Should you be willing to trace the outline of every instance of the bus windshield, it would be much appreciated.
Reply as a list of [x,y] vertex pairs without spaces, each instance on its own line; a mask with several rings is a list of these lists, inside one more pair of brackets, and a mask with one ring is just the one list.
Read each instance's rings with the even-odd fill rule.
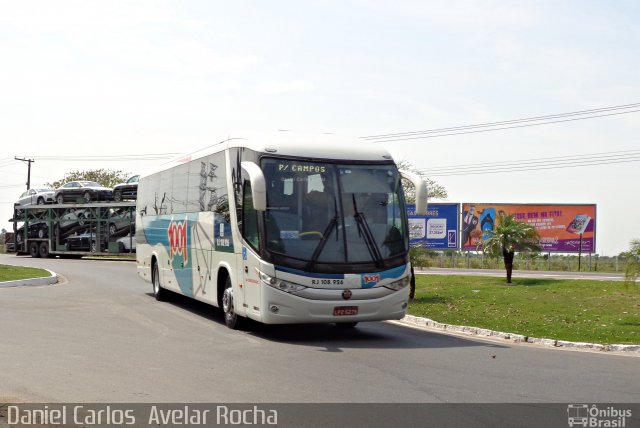
[[266,249],[277,256],[279,263],[284,264],[293,260],[298,267],[303,261],[307,270],[315,270],[319,265],[338,264],[359,264],[364,269],[391,267],[388,260],[406,256],[408,247],[400,179],[396,166],[392,164],[333,164],[283,159],[263,158],[262,164],[267,186],[267,207],[265,218]]

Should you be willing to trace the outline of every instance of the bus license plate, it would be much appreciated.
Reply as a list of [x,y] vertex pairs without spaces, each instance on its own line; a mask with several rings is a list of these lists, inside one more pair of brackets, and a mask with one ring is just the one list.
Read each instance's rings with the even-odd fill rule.
[[333,311],[333,315],[336,316],[342,316],[357,315],[358,313],[358,307],[356,306],[342,306],[338,307],[334,307]]

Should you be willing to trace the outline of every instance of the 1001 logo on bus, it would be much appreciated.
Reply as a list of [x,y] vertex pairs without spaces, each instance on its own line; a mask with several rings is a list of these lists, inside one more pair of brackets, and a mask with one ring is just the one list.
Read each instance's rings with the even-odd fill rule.
[[171,221],[167,230],[169,245],[169,258],[172,263],[175,255],[181,255],[185,265],[188,261],[187,244],[187,221],[186,219],[182,222],[177,222],[173,220]]
[[363,274],[361,278],[362,278],[362,286],[366,288],[374,286],[379,282],[380,282],[381,278],[379,274]]

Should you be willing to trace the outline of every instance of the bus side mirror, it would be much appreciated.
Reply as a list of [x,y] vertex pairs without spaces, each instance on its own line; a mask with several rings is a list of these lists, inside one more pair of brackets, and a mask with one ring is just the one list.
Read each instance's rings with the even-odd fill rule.
[[264,175],[259,166],[252,162],[246,161],[242,161],[241,166],[242,170],[246,173],[249,178],[251,185],[251,190],[254,209],[258,211],[266,211],[266,184]]
[[427,209],[427,186],[425,181],[418,175],[414,173],[404,170],[399,170],[400,174],[402,178],[406,179],[412,182],[415,188],[415,197],[416,215],[426,215]]

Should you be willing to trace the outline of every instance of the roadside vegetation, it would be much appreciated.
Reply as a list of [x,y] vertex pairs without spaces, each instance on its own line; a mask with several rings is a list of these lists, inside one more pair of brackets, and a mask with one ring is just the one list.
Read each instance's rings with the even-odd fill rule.
[[620,282],[581,280],[528,279],[514,278],[513,285],[506,285],[504,278],[484,277],[428,275],[417,275],[416,294],[409,307],[409,314],[429,318],[442,323],[477,327],[541,338],[605,344],[640,344],[640,288]]
[[43,269],[27,267],[21,267],[4,265],[0,265],[0,282],[18,280],[34,278],[45,277],[49,277],[50,273]]
[[627,284],[631,284],[635,285],[640,277],[640,239],[635,239],[630,242],[629,259],[625,271],[625,279]]
[[[448,198],[448,194],[445,187],[439,184],[427,176],[425,172],[416,168],[408,160],[404,159],[396,163],[399,170],[407,170],[421,177],[427,183],[427,194],[429,202],[430,201]],[[401,180],[406,202],[411,204],[415,203],[415,189],[412,183],[409,180],[403,179]]]
[[[480,251],[465,252],[461,251],[434,251],[423,248],[411,248],[411,255],[412,265],[418,268],[458,268],[481,269],[504,269],[504,263],[501,257],[492,257]],[[567,254],[527,253],[515,253],[513,270],[553,271],[578,272],[578,254]],[[580,268],[580,272],[610,272],[625,273],[628,265],[634,263],[638,256],[633,256],[627,252],[622,252],[616,256],[601,256],[597,254],[591,256],[583,254]]]

